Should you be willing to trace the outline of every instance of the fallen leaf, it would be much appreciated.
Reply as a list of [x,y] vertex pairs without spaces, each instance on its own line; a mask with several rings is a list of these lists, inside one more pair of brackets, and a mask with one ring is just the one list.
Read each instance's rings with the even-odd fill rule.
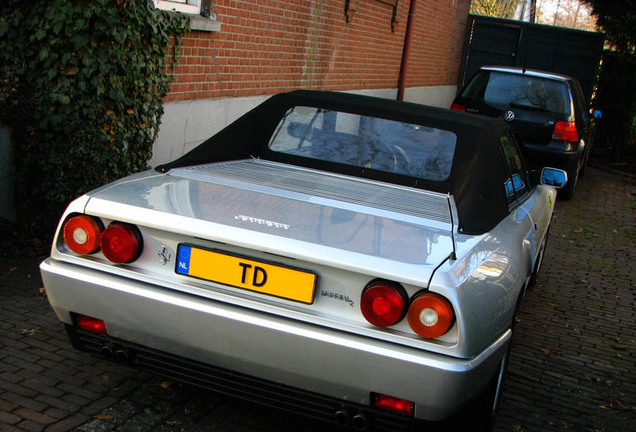
[[35,334],[40,334],[41,332],[41,330],[40,329],[32,328],[23,328],[21,332],[21,333],[26,335],[31,336]]
[[94,415],[93,418],[98,419],[108,420],[112,420],[115,418],[111,415]]
[[160,384],[160,386],[164,389],[168,389],[170,387],[171,383],[167,381],[165,381]]
[[622,345],[616,345],[615,348],[619,350],[626,350],[630,348],[630,346],[628,345],[624,345],[620,344]]

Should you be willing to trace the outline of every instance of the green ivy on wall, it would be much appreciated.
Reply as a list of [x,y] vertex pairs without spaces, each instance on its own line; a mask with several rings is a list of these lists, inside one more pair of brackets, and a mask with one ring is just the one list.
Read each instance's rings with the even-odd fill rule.
[[82,1],[52,0],[2,0],[0,12],[0,121],[11,128],[14,147],[14,166],[16,206],[21,227],[33,235],[51,235],[58,218],[68,202],[84,192],[128,174],[146,169],[163,111],[162,98],[168,93],[171,76],[167,74],[166,61],[177,59],[168,55],[173,42],[177,53],[181,35],[190,29],[186,16],[156,11],[149,0],[104,0]]

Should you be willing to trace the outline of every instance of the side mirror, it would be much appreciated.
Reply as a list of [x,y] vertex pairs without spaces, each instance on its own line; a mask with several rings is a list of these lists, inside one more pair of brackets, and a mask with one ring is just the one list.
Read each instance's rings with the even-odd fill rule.
[[553,186],[557,188],[561,188],[565,186],[568,179],[567,174],[564,170],[546,167],[541,170],[540,184]]

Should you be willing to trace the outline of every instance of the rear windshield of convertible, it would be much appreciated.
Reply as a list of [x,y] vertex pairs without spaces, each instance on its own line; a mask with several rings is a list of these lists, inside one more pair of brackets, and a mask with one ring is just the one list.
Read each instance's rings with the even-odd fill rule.
[[446,181],[450,174],[457,138],[454,132],[424,126],[379,118],[309,107],[297,106],[287,111],[270,140],[269,147],[272,151],[308,158],[379,170],[434,181]]

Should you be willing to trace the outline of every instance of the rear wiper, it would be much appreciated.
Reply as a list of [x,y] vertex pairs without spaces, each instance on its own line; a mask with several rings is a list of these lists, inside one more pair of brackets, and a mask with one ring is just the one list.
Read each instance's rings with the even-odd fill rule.
[[510,106],[514,108],[519,108],[533,111],[544,112],[550,112],[550,110],[540,107],[532,105],[520,104],[521,103],[512,102],[511,101]]

